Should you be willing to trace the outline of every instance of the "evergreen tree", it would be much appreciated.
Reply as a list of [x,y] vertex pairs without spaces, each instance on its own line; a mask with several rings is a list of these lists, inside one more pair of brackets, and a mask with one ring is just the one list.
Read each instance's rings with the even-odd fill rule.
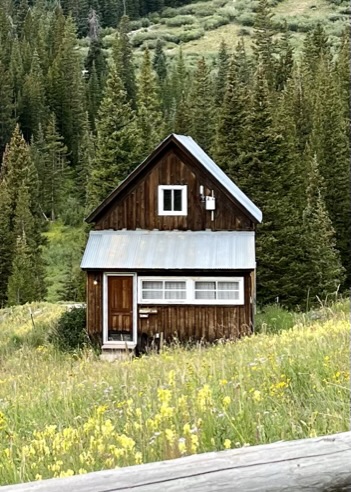
[[191,117],[192,121],[191,128],[191,134],[194,139],[205,151],[210,151],[212,144],[214,135],[213,126],[214,128],[213,100],[212,83],[209,70],[203,57],[198,62],[196,72],[195,70],[193,85],[191,95]]
[[243,149],[248,113],[249,105],[249,99],[246,87],[240,82],[238,68],[233,58],[230,65],[225,95],[222,106],[219,113],[217,128],[212,153],[217,164],[228,174],[234,174],[233,179],[236,180],[240,179],[236,172],[236,163]]
[[1,237],[0,246],[0,308],[5,306],[7,299],[7,284],[11,273],[13,253],[13,234],[11,230],[11,217],[12,213],[11,209],[10,198],[5,184],[0,179],[0,239]]
[[153,68],[158,78],[159,83],[162,85],[164,82],[167,76],[167,67],[166,56],[163,50],[162,43],[160,39],[158,39],[156,43],[153,60],[152,65],[153,63]]
[[78,144],[81,133],[81,126],[84,118],[83,101],[83,89],[81,72],[80,57],[79,53],[76,48],[77,41],[74,24],[72,18],[68,17],[66,21],[62,42],[59,48],[53,64],[49,72],[50,96],[50,102],[51,110],[55,113],[59,132],[62,136],[70,154],[70,159],[73,165],[77,165],[78,153]]
[[[5,148],[5,146],[9,139],[13,130],[15,124],[15,120],[13,116],[13,109],[14,109],[12,97],[13,86],[12,86],[9,73],[0,59],[0,165],[1,163],[1,157]],[[1,52],[1,46],[0,49]]]
[[38,53],[35,51],[33,55],[32,64],[30,72],[25,78],[23,86],[23,91],[20,117],[21,127],[26,140],[29,141],[33,134],[37,132],[40,124],[45,121],[47,113],[45,94],[45,85],[43,75],[40,64]]
[[[36,170],[32,161],[29,149],[17,125],[10,141],[6,148],[0,178],[0,186],[4,191],[3,198],[7,204],[6,210],[8,210],[7,220],[10,234],[6,236],[9,241],[10,236],[16,243],[12,245],[11,251],[13,252],[11,272],[7,288],[8,302],[13,303],[18,302],[27,302],[27,294],[19,294],[18,282],[23,282],[19,279],[20,267],[27,268],[29,257],[32,258],[32,275],[26,278],[27,270],[23,271],[21,275],[26,282],[33,283],[30,287],[33,297],[29,300],[42,299],[45,292],[44,281],[44,273],[41,260],[40,249],[43,242],[38,207],[38,182]],[[8,264],[6,272],[9,273]]]
[[138,127],[140,131],[140,146],[141,156],[145,157],[151,152],[164,136],[164,131],[162,115],[157,90],[155,76],[152,69],[149,50],[145,49],[144,55],[138,83],[139,83],[137,104],[138,110]]
[[65,201],[65,190],[68,178],[67,167],[67,149],[63,143],[63,139],[59,134],[56,127],[56,119],[53,113],[50,117],[44,133],[39,127],[38,137],[33,144],[33,154],[40,180],[40,197],[39,201],[42,212],[53,221],[56,219]]
[[272,13],[267,0],[259,0],[256,12],[255,24],[254,25],[253,46],[255,59],[257,64],[260,64],[261,70],[264,69],[264,73],[270,90],[273,89],[276,78],[275,48],[275,44],[273,40],[274,32],[272,20]]
[[220,46],[218,54],[217,62],[218,66],[215,83],[215,105],[220,108],[223,102],[226,90],[227,84],[227,78],[229,70],[230,62],[230,57],[228,53],[228,49],[226,43],[222,39]]
[[283,34],[282,38],[278,44],[279,59],[277,64],[275,85],[277,90],[280,91],[284,89],[288,81],[292,75],[294,64],[294,58],[293,60],[294,52],[291,43],[290,38],[290,34],[288,30],[287,25],[285,25],[285,31]]
[[315,91],[316,97],[314,105],[313,128],[311,135],[311,142],[312,150],[316,153],[320,171],[326,183],[325,201],[329,215],[336,233],[336,240],[337,248],[340,252],[343,264],[351,278],[350,244],[351,236],[351,230],[349,217],[350,211],[350,153],[349,130],[349,121],[345,120],[342,101],[339,90],[338,83],[335,79],[327,61],[322,58],[315,78]]
[[127,95],[127,99],[131,104],[132,109],[136,109],[136,94],[137,96],[136,83],[135,70],[133,62],[133,53],[131,44],[129,40],[128,33],[130,29],[128,16],[124,15],[121,19],[113,46],[112,51],[112,57],[117,69],[119,75],[122,81],[124,89]]
[[90,207],[96,205],[124,179],[138,162],[139,158],[138,154],[140,145],[137,132],[135,115],[129,103],[121,80],[114,65],[112,65],[99,111],[97,123],[97,133],[96,162],[92,169],[88,183],[87,193]]
[[325,205],[321,191],[321,185],[322,179],[319,173],[317,159],[315,155],[309,163],[310,167],[308,176],[307,197],[307,204],[303,216],[303,232],[306,244],[306,253],[305,272],[302,278],[304,287],[308,292],[308,297],[314,302],[317,296],[322,299],[331,294],[335,293],[343,279],[343,269],[341,265],[339,253],[335,246],[334,230]]

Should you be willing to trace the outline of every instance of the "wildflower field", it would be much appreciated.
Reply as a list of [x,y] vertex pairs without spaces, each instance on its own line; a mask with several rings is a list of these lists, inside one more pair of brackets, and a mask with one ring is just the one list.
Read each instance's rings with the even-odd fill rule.
[[190,454],[333,433],[349,429],[349,302],[343,302],[321,311],[318,321],[302,317],[295,327],[277,334],[261,334],[232,343],[203,347],[164,349],[161,354],[115,363],[101,362],[92,351],[69,355],[59,353],[45,341],[46,332],[64,309],[58,305],[40,304],[32,305],[34,328],[28,306],[0,311],[0,485],[85,473],[91,471],[173,458]]

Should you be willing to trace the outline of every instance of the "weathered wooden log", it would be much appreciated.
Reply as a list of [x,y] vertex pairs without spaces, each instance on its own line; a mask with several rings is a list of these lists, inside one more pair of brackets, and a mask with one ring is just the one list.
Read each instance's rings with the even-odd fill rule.
[[60,492],[64,491],[95,492],[112,492],[134,490],[141,492],[182,492],[186,491],[197,492],[231,492],[235,491],[246,492],[351,492],[351,431],[323,437],[276,443],[225,451],[206,453],[172,460],[105,471],[95,472],[84,475],[2,487],[0,492]]

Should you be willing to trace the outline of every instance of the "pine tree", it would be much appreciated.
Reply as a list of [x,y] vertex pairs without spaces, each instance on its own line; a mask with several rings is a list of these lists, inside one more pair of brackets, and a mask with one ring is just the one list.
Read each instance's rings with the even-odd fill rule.
[[164,82],[167,76],[167,67],[166,56],[163,50],[162,43],[160,39],[158,39],[155,47],[153,60],[152,62],[153,68],[158,78],[159,83],[162,85]]
[[273,89],[276,77],[275,48],[275,44],[273,40],[274,32],[272,21],[272,13],[267,0],[259,0],[256,12],[255,24],[254,25],[253,46],[256,63],[259,64],[264,71],[265,76],[267,80],[269,90]]
[[227,173],[235,175],[235,182],[241,178],[235,173],[236,163],[243,149],[243,138],[245,138],[245,130],[247,122],[249,103],[249,96],[246,88],[239,80],[238,68],[233,58],[230,65],[225,95],[222,106],[219,112],[218,122],[216,130],[216,134],[212,152],[215,162]]
[[334,231],[323,198],[321,190],[322,179],[319,173],[316,154],[309,163],[310,167],[308,176],[307,197],[307,204],[303,216],[303,230],[306,246],[306,254],[305,273],[301,279],[310,299],[315,302],[317,296],[322,299],[336,291],[340,285],[343,279],[343,268],[340,261],[340,256],[335,246],[335,240]]
[[214,134],[213,129],[214,125],[213,100],[212,82],[210,76],[209,70],[203,57],[198,62],[196,72],[195,70],[193,85],[191,95],[191,118],[192,122],[191,127],[191,134],[194,139],[205,151],[209,151],[212,145]]
[[155,76],[152,70],[149,50],[147,48],[144,52],[142,65],[138,82],[138,96],[137,100],[138,114],[138,127],[140,130],[140,149],[142,157],[146,157],[156,146],[164,136],[164,131],[162,115],[157,90]]
[[[28,256],[33,257],[32,269],[32,277],[25,277],[27,271],[23,271],[22,275],[26,282],[33,283],[30,289],[34,296],[32,300],[42,298],[45,292],[44,281],[44,273],[41,260],[40,249],[43,242],[41,234],[41,226],[38,207],[38,180],[36,170],[30,155],[30,151],[17,125],[10,141],[6,148],[0,178],[1,188],[6,190],[3,196],[7,204],[9,229],[13,241],[17,241],[11,249],[13,255],[12,259],[11,276],[8,281],[8,301],[12,303],[21,298],[18,293],[17,283],[21,265],[26,268]],[[27,300],[27,294],[22,298]]]
[[[1,162],[1,157],[5,148],[6,143],[8,142],[12,132],[15,124],[15,120],[13,116],[13,106],[12,95],[13,87],[11,83],[9,72],[5,68],[4,64],[2,63],[0,57],[0,164]],[[0,49],[1,52],[1,46]]]
[[7,299],[7,288],[8,280],[11,274],[13,253],[13,234],[11,230],[11,217],[12,213],[11,209],[10,198],[5,184],[0,180],[0,235],[1,239],[0,244],[0,308],[5,306]]
[[124,179],[139,161],[138,151],[140,147],[134,112],[131,108],[121,80],[114,65],[112,65],[107,81],[104,96],[100,108],[97,123],[97,136],[96,161],[89,178],[87,192],[90,207],[96,205]]
[[220,108],[223,102],[226,90],[227,84],[227,80],[230,64],[230,57],[228,53],[228,49],[226,43],[222,39],[220,46],[217,59],[217,64],[218,66],[215,83],[215,105]]
[[27,141],[31,140],[32,135],[38,131],[39,125],[46,120],[47,112],[45,96],[45,84],[43,75],[40,64],[40,60],[36,50],[33,54],[32,64],[30,72],[25,78],[23,86],[23,91],[20,117],[21,127],[24,135]]
[[65,188],[68,177],[67,172],[67,149],[63,143],[62,138],[57,131],[55,115],[51,114],[47,125],[44,132],[39,128],[38,136],[33,145],[33,152],[38,174],[40,178],[40,204],[42,212],[53,221],[56,219],[65,201]]
[[137,94],[136,83],[135,70],[133,62],[133,50],[128,35],[130,29],[128,16],[124,15],[121,19],[112,49],[112,57],[117,69],[119,75],[122,81],[124,89],[127,95],[127,99],[131,104],[132,109],[136,109],[136,98]]
[[288,30],[287,25],[285,25],[285,31],[280,41],[277,46],[279,54],[279,60],[277,64],[276,75],[275,88],[279,91],[283,90],[286,86],[288,81],[291,77],[293,72],[294,62],[293,55],[294,57],[294,52],[292,47],[290,38],[291,38],[290,34]]
[[59,48],[52,66],[49,71],[50,101],[50,106],[56,117],[58,130],[63,137],[68,149],[73,166],[77,165],[79,140],[81,133],[81,126],[84,118],[83,101],[83,89],[81,72],[80,57],[79,53],[76,48],[77,41],[74,24],[72,18],[68,17],[66,21],[62,42]]
[[328,62],[322,58],[316,73],[315,84],[315,98],[313,120],[313,127],[311,135],[311,147],[317,156],[320,172],[326,183],[325,203],[336,234],[337,249],[340,251],[343,264],[351,278],[350,244],[351,236],[351,230],[349,217],[350,209],[350,158],[349,121],[344,118],[343,103],[338,86]]

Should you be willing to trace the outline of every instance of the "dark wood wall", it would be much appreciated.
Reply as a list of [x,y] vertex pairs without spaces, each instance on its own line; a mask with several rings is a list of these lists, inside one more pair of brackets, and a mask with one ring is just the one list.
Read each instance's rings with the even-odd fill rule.
[[[194,340],[202,340],[212,341],[222,338],[234,339],[252,332],[252,283],[251,276],[249,272],[239,275],[244,275],[244,305],[240,306],[186,305],[154,305],[138,304],[138,334],[146,333],[150,338],[161,332],[166,340],[171,340],[175,337],[181,341]],[[88,272],[87,277],[87,323],[89,335],[97,342],[102,342],[103,307],[102,286],[102,272]],[[151,312],[145,317],[141,317],[148,308]],[[99,282],[94,286],[94,280]],[[239,273],[232,273],[233,277]]]
[[[101,272],[87,272],[87,282],[86,286],[87,294],[87,328],[89,336],[97,343],[102,343],[103,315],[103,277]],[[97,285],[93,284],[96,279]]]
[[[112,229],[117,230],[125,228],[131,230],[140,229],[177,230],[254,230],[254,224],[244,211],[227,196],[226,192],[217,185],[209,173],[205,172],[202,166],[197,165],[197,161],[174,146],[160,157],[154,165],[147,168],[141,176],[118,196],[97,219],[95,226],[96,230]],[[157,195],[158,185],[188,185],[188,216],[158,216],[158,210]],[[205,210],[205,204],[200,201],[199,192],[200,185],[204,186],[206,195],[210,195],[213,189],[216,200],[216,208],[213,222],[211,218],[211,212]]]

